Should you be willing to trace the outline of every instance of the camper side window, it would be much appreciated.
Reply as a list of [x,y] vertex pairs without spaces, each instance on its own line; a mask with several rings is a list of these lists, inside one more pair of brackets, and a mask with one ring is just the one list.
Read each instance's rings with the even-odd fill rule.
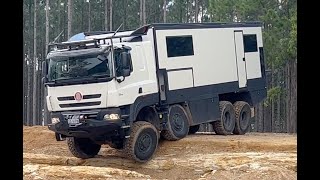
[[167,36],[166,38],[167,52],[167,56],[170,57],[187,56],[194,55],[193,44],[193,40],[191,35],[189,36]]
[[247,52],[257,52],[257,41],[256,34],[247,34],[249,35],[245,35],[243,36],[244,46],[244,51]]

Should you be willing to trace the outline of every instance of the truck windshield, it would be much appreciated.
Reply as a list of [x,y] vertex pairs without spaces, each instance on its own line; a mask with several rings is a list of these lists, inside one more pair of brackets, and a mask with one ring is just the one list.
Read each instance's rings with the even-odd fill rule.
[[49,65],[48,80],[50,81],[61,80],[90,77],[94,78],[97,77],[111,77],[111,69],[112,65],[110,61],[111,60],[110,53],[104,53],[106,54],[94,55],[89,55],[73,57],[55,58],[50,59]]

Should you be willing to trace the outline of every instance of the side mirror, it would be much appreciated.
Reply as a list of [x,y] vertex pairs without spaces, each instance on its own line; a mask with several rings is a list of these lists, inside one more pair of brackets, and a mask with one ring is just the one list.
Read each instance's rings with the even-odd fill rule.
[[131,72],[131,58],[129,53],[125,52],[121,52],[120,56],[121,56],[122,73],[122,76],[125,77],[129,76]]
[[123,68],[125,68],[129,66],[129,62],[128,53],[126,52],[121,52],[120,57],[121,55],[120,59],[121,57],[121,63],[123,64],[121,64]]
[[122,77],[126,77],[130,75],[131,71],[130,69],[123,69],[122,75],[124,76]]
[[42,84],[48,83],[46,82],[48,81],[46,76],[44,76],[43,78],[42,76],[41,82],[42,80]]
[[42,64],[42,73],[43,75],[47,75],[47,65],[46,61],[43,61]]
[[47,65],[46,61],[43,61],[42,64],[42,72],[43,76],[41,80],[42,81],[42,85],[43,84],[47,83]]

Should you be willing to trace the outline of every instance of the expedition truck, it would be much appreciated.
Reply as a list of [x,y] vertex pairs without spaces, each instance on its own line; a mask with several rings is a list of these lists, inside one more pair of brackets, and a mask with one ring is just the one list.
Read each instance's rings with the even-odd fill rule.
[[158,146],[159,137],[172,141],[181,139],[197,131],[202,123],[212,123],[215,132],[220,135],[235,134],[244,134],[248,131],[252,114],[252,107],[263,100],[266,96],[266,79],[264,61],[264,52],[262,38],[262,22],[245,22],[243,23],[223,23],[149,24],[132,31],[114,32],[86,32],[82,40],[64,42],[51,44],[46,60],[42,65],[45,76],[43,80],[47,90],[46,100],[51,119],[48,128],[55,132],[57,140],[66,140],[70,151],[76,158],[93,158],[99,151],[102,144],[108,144],[115,149],[124,149],[125,154],[132,159],[139,162],[145,162],[151,159]]

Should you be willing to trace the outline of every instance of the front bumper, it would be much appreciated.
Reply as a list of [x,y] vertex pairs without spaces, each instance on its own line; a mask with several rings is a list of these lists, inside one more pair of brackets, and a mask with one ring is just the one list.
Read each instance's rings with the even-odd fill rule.
[[[122,122],[121,118],[112,120],[103,120],[104,115],[109,114],[119,114],[120,118],[120,108],[111,108],[109,109],[104,109],[93,111],[88,112],[88,111],[64,112],[51,112],[51,118],[56,117],[54,118],[59,118],[60,122],[53,124],[49,124],[48,127],[51,130],[57,133],[61,134],[65,136],[88,138],[96,139],[96,138],[110,134],[110,135],[114,135],[119,132],[120,128],[121,128]],[[90,114],[89,118],[80,120],[80,123],[76,125],[72,125],[68,124],[68,117],[75,115],[87,115]]]

